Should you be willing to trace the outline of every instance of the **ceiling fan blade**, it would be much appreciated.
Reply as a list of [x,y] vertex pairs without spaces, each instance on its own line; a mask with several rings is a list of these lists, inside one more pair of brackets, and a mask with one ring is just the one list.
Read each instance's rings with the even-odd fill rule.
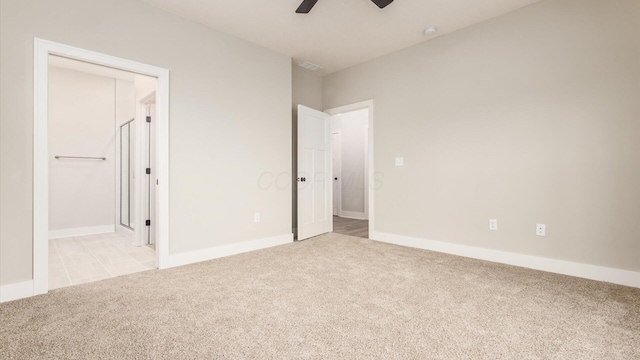
[[380,9],[384,8],[388,5],[394,1],[392,0],[372,0],[372,2],[376,4]]
[[299,13],[306,14],[310,12],[310,11],[314,6],[317,2],[319,0],[303,0],[303,1],[296,11],[294,12]]

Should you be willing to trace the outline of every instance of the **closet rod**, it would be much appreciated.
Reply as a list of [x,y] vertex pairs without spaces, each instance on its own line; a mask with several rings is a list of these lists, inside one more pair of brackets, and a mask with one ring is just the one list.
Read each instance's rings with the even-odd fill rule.
[[56,159],[83,159],[102,160],[106,160],[106,157],[88,157],[70,156],[55,156]]

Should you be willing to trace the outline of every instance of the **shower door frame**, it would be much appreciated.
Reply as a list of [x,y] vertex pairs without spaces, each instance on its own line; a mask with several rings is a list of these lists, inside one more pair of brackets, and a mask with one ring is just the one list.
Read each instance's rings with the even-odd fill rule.
[[[119,144],[119,149],[116,156],[118,157],[117,162],[118,166],[116,179],[119,183],[117,194],[116,193],[117,214],[116,218],[120,224],[116,225],[122,226],[131,231],[135,231],[131,223],[131,186],[132,178],[135,179],[131,174],[131,131],[132,123],[136,120],[133,117],[132,119],[120,125],[118,130]],[[123,163],[123,137],[122,139],[123,129],[126,125],[128,128],[128,137],[129,139],[128,144],[129,148],[127,154],[129,155],[127,161],[127,175],[128,179],[127,198],[127,224],[123,224],[122,213],[123,204],[122,199],[122,194],[123,190],[122,183],[123,177],[122,173]]]

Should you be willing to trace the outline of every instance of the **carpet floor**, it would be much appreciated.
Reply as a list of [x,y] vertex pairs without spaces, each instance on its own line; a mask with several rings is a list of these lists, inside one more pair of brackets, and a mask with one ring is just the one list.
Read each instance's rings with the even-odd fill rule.
[[310,240],[172,269],[144,272],[53,291],[49,294],[0,304],[0,359],[11,359],[331,359],[640,359],[640,289],[626,287],[386,244],[337,234],[328,234]]

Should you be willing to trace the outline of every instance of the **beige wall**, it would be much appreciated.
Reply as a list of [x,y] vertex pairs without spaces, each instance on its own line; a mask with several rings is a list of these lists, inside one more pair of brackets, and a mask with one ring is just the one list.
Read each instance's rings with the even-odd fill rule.
[[323,97],[323,78],[317,74],[309,70],[303,69],[292,62],[292,99],[293,109],[296,110],[298,104],[319,110],[322,110],[323,102],[322,95]]
[[[297,106],[302,105],[319,110],[323,110],[322,105],[323,105],[322,96],[323,88],[322,77],[308,70],[301,68],[292,62],[292,154],[293,154],[291,167],[292,171],[291,184],[297,184],[296,180],[297,174]],[[292,226],[296,228],[297,218],[297,185],[291,186],[292,196]]]
[[[291,232],[291,190],[274,188],[260,189],[257,182],[263,172],[289,172],[291,167],[291,64],[289,58],[154,8],[141,2],[128,0],[0,0],[0,88],[1,98],[0,119],[0,284],[4,285],[32,279],[33,38],[37,37],[108,54],[169,69],[171,80],[170,97],[170,253],[178,253]],[[253,223],[253,212],[262,212],[262,222]]]
[[[382,187],[375,191],[375,230],[378,231],[636,271],[640,268],[640,0],[547,0],[521,10],[325,77],[324,82],[324,108],[330,108],[368,99],[375,99],[375,169],[382,177]],[[535,223],[547,224],[547,237],[535,237]],[[488,218],[498,218],[499,232],[488,231]],[[405,167],[394,167],[395,156],[405,156]]]

